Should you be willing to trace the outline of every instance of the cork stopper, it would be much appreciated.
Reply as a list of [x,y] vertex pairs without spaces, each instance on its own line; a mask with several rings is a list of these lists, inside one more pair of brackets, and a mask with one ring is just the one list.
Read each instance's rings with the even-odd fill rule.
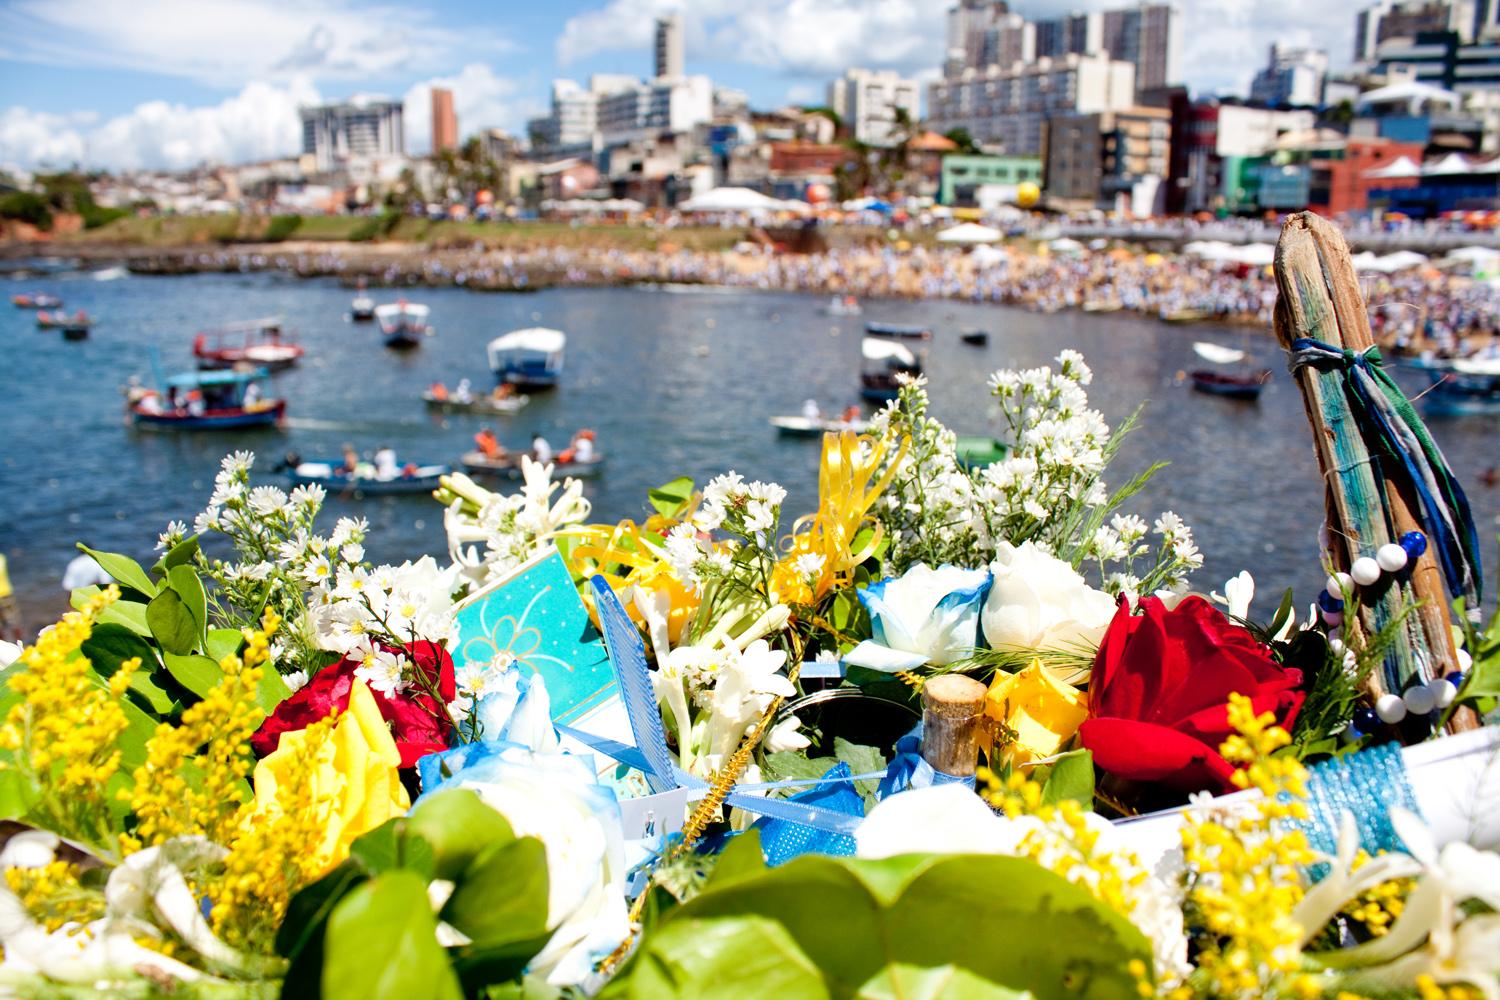
[[962,777],[972,776],[977,770],[979,725],[983,713],[986,687],[978,681],[962,674],[953,673],[932,677],[924,683],[922,692],[923,722],[922,756],[937,772]]

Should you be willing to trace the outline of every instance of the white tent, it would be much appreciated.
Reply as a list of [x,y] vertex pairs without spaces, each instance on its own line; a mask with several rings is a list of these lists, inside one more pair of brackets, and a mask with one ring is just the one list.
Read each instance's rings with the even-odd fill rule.
[[686,201],[679,206],[682,210],[690,212],[772,212],[785,209],[785,203],[747,188],[730,186],[716,188]]
[[1428,258],[1422,254],[1406,250],[1401,250],[1378,258],[1391,272],[1413,268],[1428,263]]
[[1221,260],[1228,259],[1228,255],[1233,252],[1234,246],[1221,241],[1192,241],[1182,246],[1182,254],[1214,260]]
[[1049,250],[1059,253],[1076,253],[1084,251],[1084,245],[1078,241],[1067,237],[1061,237],[1052,240],[1046,244]]
[[1412,178],[1420,176],[1423,171],[1421,165],[1407,156],[1402,156],[1383,167],[1363,172],[1365,177],[1379,179]]
[[937,234],[936,238],[939,242],[961,244],[980,244],[997,242],[1002,237],[1002,233],[996,229],[970,222],[966,222],[942,231]]
[[981,244],[974,247],[969,256],[970,261],[977,266],[989,266],[1006,260],[1008,256],[1004,251],[993,246]]
[[1446,259],[1453,261],[1475,262],[1488,261],[1496,257],[1500,257],[1500,248],[1489,247],[1473,245],[1459,248],[1446,253]]
[[1274,263],[1275,249],[1273,245],[1262,243],[1253,243],[1240,247],[1234,248],[1234,254],[1230,259],[1249,266],[1268,266]]
[[881,338],[867,337],[862,340],[861,349],[863,357],[870,361],[881,361],[907,367],[914,367],[917,359],[908,348],[901,344],[891,340]]
[[1422,174],[1428,176],[1446,176],[1467,174],[1471,172],[1471,165],[1464,157],[1455,152],[1449,154],[1431,165],[1423,165]]

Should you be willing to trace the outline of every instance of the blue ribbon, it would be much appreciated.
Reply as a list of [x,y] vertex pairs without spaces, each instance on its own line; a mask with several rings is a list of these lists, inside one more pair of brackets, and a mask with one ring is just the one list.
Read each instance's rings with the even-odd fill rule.
[[890,795],[911,789],[951,783],[961,783],[972,789],[976,788],[976,776],[957,776],[937,771],[920,755],[921,723],[896,742],[896,755],[887,769],[885,778],[879,786],[877,797],[882,800]]

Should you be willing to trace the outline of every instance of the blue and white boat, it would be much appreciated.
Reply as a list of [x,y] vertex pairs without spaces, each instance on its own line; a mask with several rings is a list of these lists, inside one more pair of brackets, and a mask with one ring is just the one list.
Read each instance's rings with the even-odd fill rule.
[[423,337],[431,336],[432,332],[428,324],[429,306],[408,302],[403,299],[397,302],[379,305],[373,311],[380,326],[385,345],[394,349],[409,349],[419,345]]
[[339,459],[318,459],[299,462],[287,472],[292,486],[317,485],[332,493],[347,493],[359,496],[374,496],[423,493],[430,494],[439,487],[441,478],[452,473],[451,465],[435,463],[410,463],[400,467],[396,474],[382,477],[372,463],[362,462],[350,473]]
[[522,391],[535,391],[553,388],[557,385],[563,368],[566,336],[563,332],[553,329],[536,327],[514,331],[495,338],[487,347],[489,363],[499,383],[511,385]]
[[127,411],[132,422],[139,427],[178,430],[218,430],[273,426],[283,419],[286,407],[286,400],[261,397],[260,386],[270,375],[264,367],[248,371],[218,370],[187,372],[159,380],[161,389],[153,390],[137,386],[127,390]]
[[1454,416],[1488,414],[1500,414],[1500,359],[1485,357],[1453,360],[1447,368],[1430,370],[1434,385],[1421,397],[1423,409],[1428,415],[1443,416]]
[[861,374],[861,396],[868,402],[883,402],[897,399],[900,387],[898,376],[904,374],[913,376],[922,374],[923,366],[921,359],[903,344],[879,337],[865,337],[861,344],[863,363]]

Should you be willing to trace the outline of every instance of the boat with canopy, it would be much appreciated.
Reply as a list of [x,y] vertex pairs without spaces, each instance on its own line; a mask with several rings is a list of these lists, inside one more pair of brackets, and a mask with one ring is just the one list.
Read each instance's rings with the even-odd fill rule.
[[491,340],[487,348],[489,364],[499,383],[512,385],[519,391],[534,391],[554,388],[558,383],[564,362],[566,335],[559,330],[536,327],[513,331]]
[[921,361],[909,348],[898,342],[877,337],[865,337],[861,343],[863,362],[861,373],[861,395],[866,401],[881,402],[897,399],[899,387],[898,375],[920,375],[923,369]]
[[284,330],[283,320],[278,316],[242,322],[199,332],[194,339],[193,353],[201,369],[212,369],[248,365],[261,367],[271,371],[283,370],[296,364],[305,354],[304,348]]
[[215,370],[187,372],[158,380],[160,389],[152,390],[137,386],[127,390],[127,410],[132,423],[142,427],[181,430],[216,430],[271,426],[276,424],[285,416],[285,399],[261,397],[260,384],[270,376],[265,368],[249,370]]
[[419,345],[422,338],[433,334],[427,322],[431,310],[426,305],[408,302],[403,299],[396,302],[379,305],[375,309],[375,317],[380,326],[385,345],[394,349],[410,349]]

